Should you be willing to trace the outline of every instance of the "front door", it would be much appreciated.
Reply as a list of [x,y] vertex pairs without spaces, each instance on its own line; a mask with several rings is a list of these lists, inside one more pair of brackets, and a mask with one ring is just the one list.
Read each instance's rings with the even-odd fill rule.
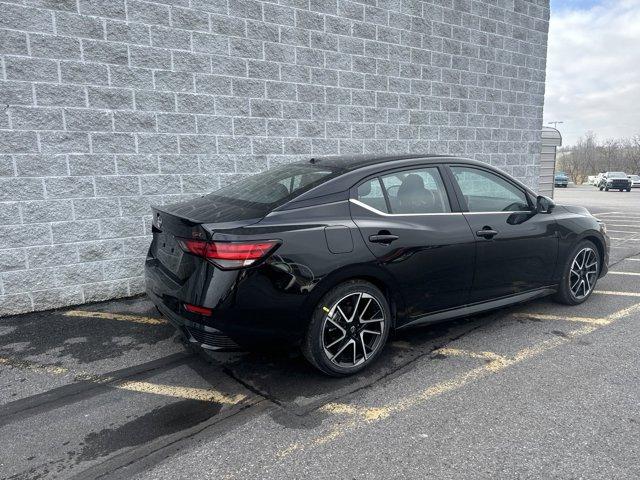
[[472,283],[475,249],[474,244],[475,240],[462,213],[456,212],[457,202],[452,209],[451,199],[445,188],[440,169],[435,166],[425,166],[383,173],[363,182],[352,190],[351,213],[368,247],[395,280],[404,297],[408,309],[397,317],[410,321],[425,314],[465,304]]
[[450,170],[461,195],[461,203],[466,203],[465,217],[476,237],[476,252],[475,273],[469,301],[476,302],[511,295],[547,286],[551,283],[558,250],[557,226],[552,214],[537,214],[526,192],[519,186],[497,173],[478,167],[451,165]]

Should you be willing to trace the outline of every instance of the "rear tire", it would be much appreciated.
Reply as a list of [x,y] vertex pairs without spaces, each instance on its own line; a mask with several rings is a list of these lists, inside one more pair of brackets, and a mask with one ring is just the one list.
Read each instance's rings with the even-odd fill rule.
[[601,187],[598,187],[600,191],[603,191],[604,187],[600,186]]
[[306,359],[315,367],[327,375],[337,377],[349,376],[361,371],[373,363],[380,355],[388,337],[391,324],[391,315],[388,302],[383,293],[371,283],[361,280],[352,280],[338,285],[332,289],[320,300],[313,313],[302,347],[302,351]]
[[627,192],[631,192],[631,188],[627,188],[626,190]]
[[577,305],[582,303],[588,299],[595,288],[601,269],[601,260],[597,248],[593,242],[586,240],[582,240],[576,245],[568,256],[564,267],[559,289],[555,296],[555,300],[566,305]]

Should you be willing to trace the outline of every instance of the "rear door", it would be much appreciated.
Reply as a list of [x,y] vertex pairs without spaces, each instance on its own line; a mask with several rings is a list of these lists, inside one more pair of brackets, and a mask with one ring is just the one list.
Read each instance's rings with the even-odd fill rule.
[[527,192],[506,177],[491,170],[469,165],[451,165],[450,170],[465,217],[475,236],[477,251],[474,280],[469,300],[473,302],[486,300],[515,294],[550,285],[558,250],[557,224],[552,214],[537,214]]
[[474,238],[452,192],[446,189],[440,166],[426,165],[384,172],[363,181],[351,190],[351,214],[360,231],[367,246],[392,276],[403,293],[408,312],[402,312],[401,317],[415,318],[433,312],[465,304],[472,282],[474,255]]

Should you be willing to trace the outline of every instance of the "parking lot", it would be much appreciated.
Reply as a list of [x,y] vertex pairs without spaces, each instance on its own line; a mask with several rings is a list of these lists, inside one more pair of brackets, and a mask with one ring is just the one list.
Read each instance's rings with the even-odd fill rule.
[[395,335],[377,365],[354,378],[333,380],[321,376],[300,357],[289,352],[215,354],[208,362],[185,351],[170,327],[143,297],[0,319],[0,478],[18,478],[328,478],[638,478],[640,474],[640,248],[640,188],[630,193],[602,192],[587,186],[556,190],[556,202],[585,206],[607,223],[612,242],[610,271],[589,301],[577,307],[558,306],[549,299]]

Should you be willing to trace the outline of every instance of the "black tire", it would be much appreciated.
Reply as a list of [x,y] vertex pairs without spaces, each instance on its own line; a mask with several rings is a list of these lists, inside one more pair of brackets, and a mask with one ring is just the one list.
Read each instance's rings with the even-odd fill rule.
[[627,188],[626,190],[627,192],[631,192],[631,188]]
[[[568,305],[577,305],[582,303],[588,299],[595,288],[602,267],[601,260],[598,249],[593,242],[584,239],[574,246],[567,258],[563,270],[563,274],[560,282],[559,289],[554,298],[560,303]],[[594,259],[598,262],[595,266],[595,275],[589,274],[589,282],[584,284],[586,289],[587,284],[590,287],[584,296],[579,289],[577,295],[572,288],[572,284],[576,285],[576,279],[582,278],[572,273],[572,267],[574,262],[584,249],[590,249],[594,255]]]
[[598,187],[600,191],[603,191],[604,187],[600,186],[601,187]]
[[623,189],[619,189],[620,192],[623,192],[625,190]]
[[[363,370],[373,363],[379,357],[387,340],[391,325],[391,315],[388,302],[383,293],[376,287],[370,283],[362,280],[351,280],[338,285],[330,290],[319,302],[314,311],[301,349],[306,359],[315,367],[327,375],[335,377],[342,377],[352,375]],[[367,334],[372,342],[372,350],[367,354],[362,354],[362,362],[349,367],[341,364],[340,359],[355,352],[356,356],[359,349],[366,348],[366,341],[361,331],[365,329],[380,330],[380,335]],[[378,318],[378,314],[383,314],[383,322],[375,322],[375,326],[365,327],[353,317],[357,316],[358,311],[360,318],[367,316]],[[353,309],[349,311],[349,301],[354,308],[359,294],[361,299],[365,297],[374,299],[378,303],[370,302],[358,306],[362,311],[358,310],[353,314]],[[334,348],[338,350],[351,341],[356,342],[355,338],[360,338],[357,348],[355,343],[345,348],[342,354],[337,354],[332,358],[328,355],[335,352],[325,347]],[[347,315],[352,315],[352,322],[347,322],[338,311],[336,305],[340,303],[344,306],[346,301],[347,310],[342,311]],[[344,335],[334,347],[335,338]],[[352,327],[356,327],[355,331],[351,331]],[[336,337],[332,337],[332,332]]]
[[609,192],[607,191],[609,191],[609,187],[605,187],[605,191]]

